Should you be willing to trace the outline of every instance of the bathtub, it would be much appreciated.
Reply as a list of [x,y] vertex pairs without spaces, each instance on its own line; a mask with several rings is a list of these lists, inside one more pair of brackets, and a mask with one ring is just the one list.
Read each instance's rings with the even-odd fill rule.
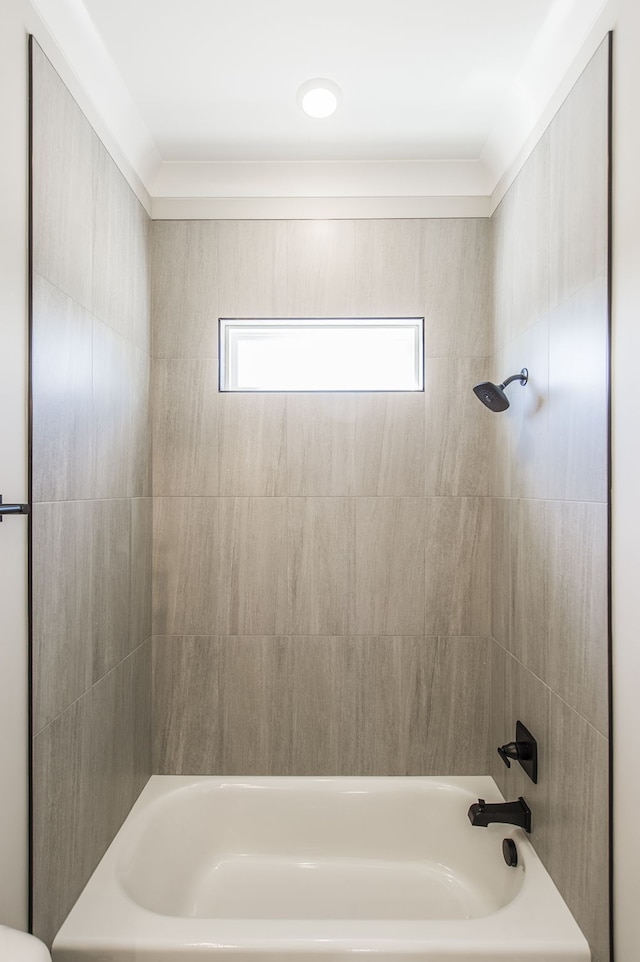
[[[439,962],[589,962],[590,954],[584,937],[522,830],[502,825],[471,827],[466,810],[480,796],[491,802],[504,800],[490,777],[396,777],[392,778],[212,777],[153,776],[148,783],[52,944],[54,962],[275,962],[323,962],[364,956],[386,962],[420,960]],[[504,837],[515,840],[519,865],[508,868],[501,851]]]

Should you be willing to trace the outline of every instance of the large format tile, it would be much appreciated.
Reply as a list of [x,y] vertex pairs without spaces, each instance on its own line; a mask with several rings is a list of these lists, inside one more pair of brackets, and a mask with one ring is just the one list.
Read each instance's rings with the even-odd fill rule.
[[286,399],[286,426],[287,430],[286,453],[287,458],[286,493],[293,496],[336,496],[353,494],[355,489],[355,439],[356,395],[348,392],[333,393],[313,392],[289,394]]
[[495,424],[494,415],[482,406],[473,392],[474,385],[493,378],[494,373],[489,358],[428,358],[425,367],[424,421],[425,431],[424,473],[426,494],[432,496],[488,496],[491,492],[491,488]]
[[217,599],[216,591],[218,554],[218,519],[217,500],[213,498],[154,498],[153,564],[153,618],[154,634],[214,634],[216,629]]
[[284,633],[287,617],[287,501],[281,498],[219,498],[218,577],[218,634],[275,635]]
[[608,408],[608,316],[606,275],[602,274],[553,311],[550,318],[549,343],[549,497],[560,499],[606,501],[608,494],[607,459]]
[[218,403],[219,417],[219,493],[226,496],[270,496],[282,493],[286,482],[286,471],[287,429],[286,422],[287,400],[286,395],[263,393],[229,393],[220,394]]
[[608,182],[609,160],[608,128],[609,78],[609,41],[606,37],[550,125],[551,214],[550,261],[552,267],[551,282],[551,307],[556,306],[607,270],[608,248]]
[[356,395],[355,465],[355,490],[357,495],[420,496],[424,493],[425,451],[424,425],[425,419],[425,395],[421,392],[411,393],[365,393]]
[[89,123],[39,46],[33,42],[33,110],[32,153],[33,185],[32,207],[33,239],[33,269],[89,311],[92,305],[93,171],[99,141]]
[[549,516],[548,503],[543,501],[516,501],[494,503],[493,514],[495,525],[493,532],[491,566],[493,586],[493,634],[495,639],[532,671],[546,679],[545,668],[549,646],[549,539],[548,534]]
[[75,302],[39,275],[33,274],[32,394],[33,428],[33,501],[71,500],[85,498],[91,494],[92,419],[92,316]]
[[388,317],[407,316],[423,316],[425,287],[423,257],[424,235],[423,221],[418,220],[362,220],[355,223],[356,246],[355,253],[356,300],[358,316]]
[[140,203],[111,158],[103,145],[99,142],[95,166],[94,185],[93,285],[92,308],[93,313],[149,353],[144,321],[149,317],[148,265],[148,218]]
[[361,311],[360,301],[356,297],[356,281],[353,267],[354,261],[356,227],[353,221],[312,220],[286,221],[287,262],[285,315],[296,317],[315,317],[350,316],[356,313],[356,303]]
[[424,598],[425,544],[425,501],[420,498],[356,498],[356,634],[423,634],[425,621]]
[[153,523],[153,503],[151,498],[131,499],[131,544],[130,555],[131,559],[130,650],[134,650],[152,635],[152,545]]
[[423,228],[422,269],[424,280],[424,306],[421,312],[425,318],[425,357],[485,357],[491,353],[492,338],[490,325],[491,317],[491,270],[489,237],[490,227],[488,220],[480,218],[467,219],[433,219],[421,221]]
[[[114,837],[150,774],[149,737],[143,730],[149,726],[150,706],[149,689],[150,677],[143,677],[136,663],[138,653],[134,653],[105,675],[89,692],[89,756],[87,776],[87,789],[91,797],[90,809],[92,813],[92,862],[96,864]],[[140,756],[140,747],[146,742],[146,758]],[[142,705],[146,710],[146,719],[141,709]]]
[[188,221],[154,221],[151,226],[151,271],[152,349],[154,357],[189,357],[212,358],[218,355],[218,222],[202,220]]
[[147,353],[137,348],[131,347],[131,392],[129,490],[132,497],[149,497],[152,493],[152,432],[151,409],[151,360]]
[[400,703],[398,707],[402,721],[401,766],[403,773],[419,775],[485,774],[488,768],[490,701],[489,639],[485,637],[427,637],[402,642],[400,648]]
[[549,135],[547,131],[535,148],[493,217],[493,247],[495,348],[500,349],[548,314],[549,308],[550,185],[549,158]]
[[88,502],[64,502],[48,504],[35,504],[32,509],[33,647],[33,728],[38,732],[83,693],[90,686],[92,677],[92,617],[91,596],[92,574],[92,505]]
[[217,366],[214,359],[155,359],[153,366],[153,488],[155,496],[211,496],[218,494],[218,411]]
[[545,499],[548,495],[550,470],[549,455],[549,322],[546,316],[509,342],[506,348],[498,353],[493,360],[494,369],[489,379],[497,384],[527,367],[528,379],[525,385],[516,380],[505,389],[510,402],[508,410],[498,413],[486,412],[495,425],[494,473],[493,496]]
[[33,933],[49,945],[80,893],[95,866],[91,859],[93,848],[93,826],[88,779],[89,747],[89,709],[88,696],[83,696],[33,738]]
[[424,503],[425,523],[424,543],[425,547],[425,630],[428,635],[485,635],[489,633],[490,617],[490,545],[491,505],[489,499],[477,498],[427,498]]
[[355,506],[353,498],[289,498],[288,503],[287,541],[288,545],[288,576],[287,633],[293,635],[346,635],[353,629],[354,619],[355,545]]
[[98,319],[93,320],[93,468],[92,495],[96,498],[122,498],[130,495],[132,486],[132,462],[133,358],[134,349],[129,341]]
[[548,648],[544,678],[557,693],[604,735],[608,735],[608,597],[608,513],[606,504],[554,502],[549,505],[548,543],[546,564],[549,602]]
[[220,767],[220,750],[221,734],[219,721],[218,686],[219,643],[215,636],[156,636],[153,640],[153,724],[154,752],[153,771],[162,774],[208,774],[223,773]]
[[129,500],[109,500],[91,502],[92,530],[91,607],[92,611],[93,681],[97,681],[126,657],[131,649],[130,635],[131,627],[131,505]]
[[219,254],[218,259],[219,281],[219,317],[274,317],[286,315],[287,291],[287,223],[280,221],[220,221],[219,226]]
[[608,830],[609,818],[608,741],[559,698],[551,697],[551,738],[548,749],[550,758],[550,777],[554,790],[553,803],[549,813],[549,845],[543,856],[549,872],[599,959],[609,960],[609,884]]

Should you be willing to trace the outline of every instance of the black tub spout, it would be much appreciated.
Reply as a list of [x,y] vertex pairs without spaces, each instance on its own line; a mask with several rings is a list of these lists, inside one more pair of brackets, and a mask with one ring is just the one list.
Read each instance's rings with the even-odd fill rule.
[[523,828],[526,832],[531,833],[531,811],[522,796],[516,801],[492,804],[486,803],[484,799],[480,799],[469,807],[468,816],[473,826],[485,827],[493,823],[502,823],[514,825]]

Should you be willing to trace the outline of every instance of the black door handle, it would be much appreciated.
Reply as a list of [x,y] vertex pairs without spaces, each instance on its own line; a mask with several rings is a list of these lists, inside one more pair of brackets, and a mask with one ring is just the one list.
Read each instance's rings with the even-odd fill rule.
[[3,519],[3,515],[13,515],[11,514],[25,515],[29,513],[29,505],[24,503],[7,504],[3,503],[2,496],[0,494],[0,523]]

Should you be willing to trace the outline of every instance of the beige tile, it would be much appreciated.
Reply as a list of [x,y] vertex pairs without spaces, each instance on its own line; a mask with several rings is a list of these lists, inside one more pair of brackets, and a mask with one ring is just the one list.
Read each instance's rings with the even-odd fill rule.
[[221,221],[219,225],[219,317],[273,317],[286,315],[287,289],[287,223],[282,221]]
[[64,502],[49,504],[35,504],[32,509],[33,647],[33,728],[38,732],[83,693],[92,682],[92,618],[91,595],[92,573],[92,508],[90,502]]
[[132,620],[131,613],[131,503],[127,500],[93,501],[91,505],[92,525],[91,606],[92,610],[93,678],[94,683],[125,658],[131,649],[130,633]]
[[219,420],[219,492],[225,496],[270,496],[281,493],[286,482],[286,469],[287,432],[286,421],[287,400],[284,394],[221,393],[218,400]]
[[217,500],[212,498],[154,498],[153,564],[153,618],[154,634],[211,634],[215,632],[217,612],[218,519]]
[[334,394],[321,392],[289,394],[286,399],[287,457],[286,493],[293,496],[336,496],[353,494],[355,486],[355,439],[356,395],[347,392]]
[[76,701],[33,739],[33,933],[49,945],[79,895],[95,866],[91,861],[93,826],[91,816],[91,802],[87,781],[89,745],[89,705],[87,696]]
[[93,320],[93,469],[92,494],[94,498],[121,498],[130,495],[132,484],[132,465],[131,461],[133,392],[133,349],[126,339],[98,319]]
[[341,498],[289,498],[287,504],[287,540],[289,557],[288,580],[287,633],[294,635],[343,635],[351,632],[354,622],[355,582],[355,504],[353,499]]
[[99,142],[86,119],[39,46],[33,42],[33,134],[32,153],[33,175],[32,206],[33,240],[33,269],[90,311],[92,298],[93,166]]
[[218,494],[218,413],[217,366],[214,359],[155,359],[153,367],[153,483],[155,496],[211,496]]
[[424,307],[420,313],[425,315],[425,357],[483,357],[491,354],[491,275],[489,235],[491,226],[486,218],[470,219],[423,220],[422,268],[424,291]]
[[549,645],[548,504],[542,501],[516,501],[505,501],[492,511],[496,526],[493,533],[491,576],[492,582],[494,637],[529,669],[541,677],[547,678],[545,669]]
[[206,774],[223,773],[220,764],[221,731],[219,721],[218,684],[219,650],[218,638],[210,636],[191,637],[157,636],[153,638],[153,701],[154,771],[161,774]]
[[428,358],[426,363],[424,404],[425,448],[424,462],[425,494],[433,496],[485,496],[491,494],[495,416],[480,404],[473,392],[474,385],[493,378],[492,362],[488,359],[464,358]]
[[151,286],[152,348],[154,357],[189,357],[212,358],[218,355],[218,221],[199,221],[153,221],[151,229]]
[[423,260],[424,232],[423,222],[419,220],[362,220],[355,223],[355,264],[357,314],[381,317],[412,316],[423,316],[425,286]]
[[550,261],[552,266],[551,289],[551,307],[556,306],[607,270],[608,226],[608,39],[605,39],[552,122],[550,128],[551,186],[551,229]]
[[545,857],[545,865],[599,959],[609,960],[608,861],[608,741],[560,699],[551,697],[551,728],[548,749],[550,759],[549,774],[553,788],[552,803],[549,814],[549,845]]
[[558,499],[606,501],[608,489],[607,469],[608,393],[608,317],[606,276],[601,275],[551,313],[549,341],[549,496]]
[[283,734],[286,729],[288,738],[292,737],[291,729],[286,724],[287,715],[281,712],[281,705],[278,699],[278,711],[272,714],[273,680],[278,664],[278,640],[273,638],[245,637],[220,638],[218,689],[220,718],[218,739],[220,747],[219,770],[226,774],[271,773],[270,748],[273,735],[272,725]]
[[491,505],[489,499],[465,498],[427,498],[424,503],[425,521],[425,567],[426,633],[430,635],[488,635],[490,622],[490,543]]
[[424,632],[424,560],[425,556],[424,525],[425,503],[421,498],[357,498],[356,503],[356,634],[420,634]]
[[130,650],[134,650],[152,635],[152,552],[153,506],[151,497],[141,499],[132,499],[130,503],[131,511],[131,605]]
[[274,662],[270,703],[270,747],[271,767],[274,774],[326,775],[350,773],[348,761],[355,736],[353,703],[345,659],[346,639],[334,637],[293,637],[280,640],[272,651]]
[[[311,317],[352,316],[356,311],[356,303],[360,308],[360,301],[356,297],[356,281],[354,267],[354,257],[356,245],[356,226],[354,221],[308,220],[286,221],[286,244],[287,258],[285,315],[295,317]],[[279,238],[276,244],[283,243]]]
[[402,721],[401,768],[408,775],[486,774],[489,762],[489,737],[491,679],[489,657],[489,639],[485,637],[456,637],[436,638],[428,637],[419,639],[404,639],[400,641],[400,708]]
[[140,203],[111,158],[103,145],[99,142],[94,167],[94,195],[93,278],[92,309],[93,313],[148,353],[148,339],[149,295],[147,277],[148,217],[141,207]]
[[406,393],[364,393],[356,396],[355,465],[355,489],[357,495],[372,495],[418,497],[424,493],[425,455],[425,397],[422,392],[412,394]]
[[546,498],[548,494],[550,465],[549,460],[549,319],[545,317],[515,339],[494,358],[494,373],[488,379],[497,384],[526,367],[529,373],[526,386],[515,380],[506,390],[511,405],[507,411],[498,413],[486,412],[495,425],[494,493],[498,496],[516,498]]
[[495,347],[502,348],[548,314],[549,306],[549,282],[550,208],[549,138],[548,132],[543,135],[493,217],[493,273],[495,329]]
[[424,639],[392,637],[353,637],[342,640],[345,653],[344,681],[346,708],[352,703],[353,722],[340,741],[340,762],[345,774],[364,775],[404,775],[407,761],[406,739],[410,732],[405,724],[403,696],[410,701],[415,693],[401,688],[405,673],[409,674],[407,662],[412,665],[413,643],[420,644]]
[[223,634],[253,634],[274,635],[283,633],[287,618],[287,499],[275,498],[219,498],[218,576],[218,633]]
[[133,497],[150,497],[152,492],[152,445],[151,402],[151,360],[146,353],[135,347],[131,349],[131,383],[130,466],[130,492]]
[[608,702],[607,683],[608,661],[608,585],[607,508],[605,504],[564,502],[554,502],[549,505],[549,538],[546,561],[549,603],[548,646],[545,682],[604,735],[608,735]]
[[33,501],[71,500],[89,497],[91,490],[92,427],[92,316],[38,274],[33,274],[32,382],[33,444]]
[[114,837],[150,774],[150,757],[141,758],[139,752],[145,738],[149,757],[149,737],[141,729],[150,729],[150,677],[141,672],[137,653],[128,657],[100,680],[89,692],[89,733],[90,759],[88,765],[88,788],[91,799],[90,808],[92,815],[92,862],[96,864]]

